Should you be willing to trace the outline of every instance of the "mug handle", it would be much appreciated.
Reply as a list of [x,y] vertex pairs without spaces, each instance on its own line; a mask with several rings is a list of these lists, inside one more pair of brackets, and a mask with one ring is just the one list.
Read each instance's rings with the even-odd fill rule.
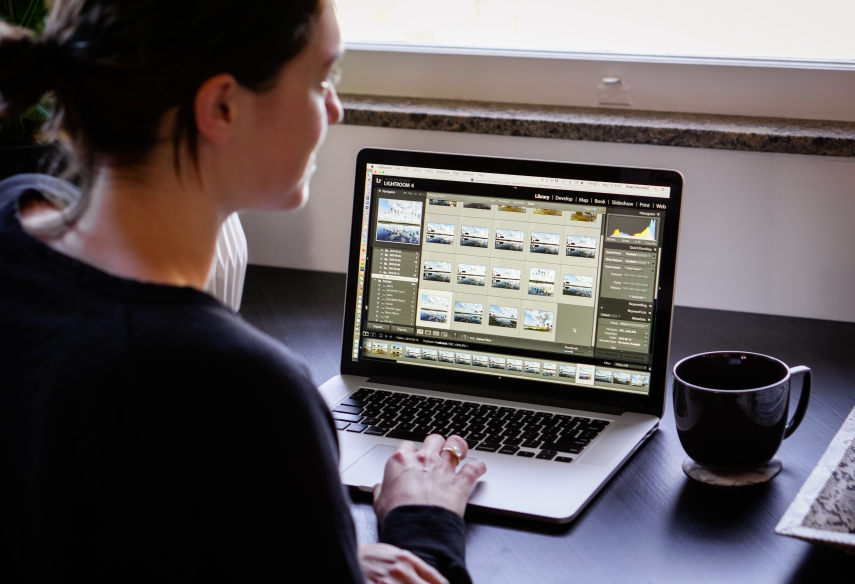
[[800,374],[804,374],[804,379],[798,404],[792,418],[787,424],[785,428],[784,438],[787,438],[794,433],[800,424],[806,412],[810,396],[811,382],[811,372],[810,368],[803,366],[796,366],[789,369],[791,378]]

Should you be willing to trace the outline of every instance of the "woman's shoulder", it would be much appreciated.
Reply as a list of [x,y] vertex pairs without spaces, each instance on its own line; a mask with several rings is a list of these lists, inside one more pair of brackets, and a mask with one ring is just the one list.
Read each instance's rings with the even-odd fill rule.
[[129,306],[126,322],[130,359],[141,366],[156,365],[159,370],[167,369],[179,375],[200,378],[212,376],[221,383],[227,381],[240,381],[241,385],[249,383],[283,383],[300,387],[314,387],[309,369],[305,362],[282,344],[249,324],[240,317],[215,301],[207,302],[179,302],[166,304],[138,303]]

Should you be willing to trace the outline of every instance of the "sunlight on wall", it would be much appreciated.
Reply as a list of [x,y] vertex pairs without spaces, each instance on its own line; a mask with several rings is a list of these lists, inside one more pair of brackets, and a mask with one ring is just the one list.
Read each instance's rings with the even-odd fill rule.
[[346,42],[398,43],[433,46],[630,54],[635,55],[755,58],[855,61],[855,36],[851,32],[851,24],[855,19],[855,2],[847,0],[665,0],[455,0],[337,0],[338,13]]

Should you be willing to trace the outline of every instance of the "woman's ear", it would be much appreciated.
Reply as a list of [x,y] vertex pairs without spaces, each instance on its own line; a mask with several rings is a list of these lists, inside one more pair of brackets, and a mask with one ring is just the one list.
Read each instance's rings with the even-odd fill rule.
[[231,74],[220,74],[206,80],[197,92],[194,104],[196,125],[200,137],[215,145],[224,144],[235,132],[235,120],[238,113],[238,100],[241,87]]

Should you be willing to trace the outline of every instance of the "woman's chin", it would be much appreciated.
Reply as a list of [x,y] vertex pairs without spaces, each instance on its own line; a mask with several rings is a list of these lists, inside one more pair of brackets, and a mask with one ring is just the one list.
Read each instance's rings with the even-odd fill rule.
[[303,208],[309,200],[309,187],[308,182],[304,182],[289,193],[284,199],[278,207],[278,210],[287,211],[295,211]]

